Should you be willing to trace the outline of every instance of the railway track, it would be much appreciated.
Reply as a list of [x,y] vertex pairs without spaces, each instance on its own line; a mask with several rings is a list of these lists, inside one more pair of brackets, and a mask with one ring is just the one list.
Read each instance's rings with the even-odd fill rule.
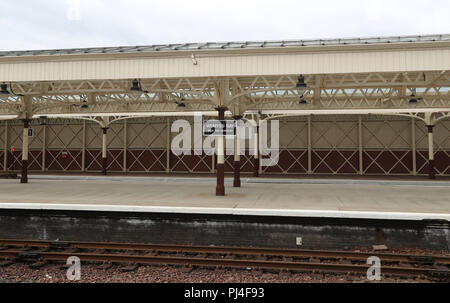
[[382,266],[382,274],[406,277],[431,277],[442,280],[449,281],[450,277],[450,256],[425,256],[387,253],[373,253],[342,251],[252,248],[197,246],[118,243],[64,242],[14,240],[0,240],[0,259],[12,261],[39,262],[66,261],[69,256],[77,256],[83,262],[167,265],[177,265],[193,267],[233,268],[267,270],[278,270],[310,272],[347,273],[365,274],[370,266],[366,262],[369,257],[374,255],[380,258]]

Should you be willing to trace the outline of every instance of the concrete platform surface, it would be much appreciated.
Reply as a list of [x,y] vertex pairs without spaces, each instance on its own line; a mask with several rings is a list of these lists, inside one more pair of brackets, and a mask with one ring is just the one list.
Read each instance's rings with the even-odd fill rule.
[[30,184],[20,184],[18,180],[0,180],[0,209],[27,209],[138,212],[214,214],[304,217],[362,218],[373,219],[414,220],[433,219],[450,220],[450,182],[353,180],[263,179],[251,178],[243,179],[242,188],[232,188],[231,179],[226,179],[226,197],[215,197],[215,178],[151,177],[126,177],[40,176],[30,176]]

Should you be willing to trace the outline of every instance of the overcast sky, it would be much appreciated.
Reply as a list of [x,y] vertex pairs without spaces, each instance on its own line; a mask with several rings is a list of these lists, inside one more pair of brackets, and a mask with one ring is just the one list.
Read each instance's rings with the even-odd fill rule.
[[167,0],[163,1],[141,0],[4,0],[0,5],[1,50],[49,49],[106,46],[165,44],[172,43],[218,41],[277,40],[296,39],[360,37],[398,35],[445,34],[450,33],[450,0],[311,0],[307,1],[283,0],[226,0],[222,1],[206,0]]

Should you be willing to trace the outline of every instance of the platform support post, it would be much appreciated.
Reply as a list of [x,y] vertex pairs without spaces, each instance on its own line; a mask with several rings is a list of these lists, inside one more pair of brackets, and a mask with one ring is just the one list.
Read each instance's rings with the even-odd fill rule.
[[434,125],[427,125],[428,131],[428,138],[429,158],[429,179],[435,179],[434,157],[434,148],[433,131]]
[[107,175],[107,134],[108,128],[102,128],[103,133],[102,140],[102,173],[103,175]]
[[3,161],[4,163],[3,170],[6,171],[8,170],[8,155],[9,151],[8,146],[8,121],[5,120],[4,129],[4,150]]
[[239,125],[240,119],[243,117],[239,116],[235,116],[234,118],[236,122],[236,131],[234,141],[234,179],[233,186],[236,187],[241,187],[240,172],[241,168],[240,155],[240,130]]
[[169,116],[167,119],[167,131],[166,135],[167,139],[166,146],[166,172],[168,175],[171,171],[171,165],[170,161],[171,155],[171,139],[172,141],[171,134],[171,119]]
[[127,159],[128,141],[128,123],[126,119],[125,119],[123,123],[123,136],[124,134],[123,141],[123,164],[122,171],[125,173],[127,173]]
[[255,129],[254,138],[254,148],[253,167],[254,171],[253,172],[253,177],[259,177],[259,165],[260,167],[259,160],[259,124],[258,126],[259,121],[256,121],[257,125]]
[[29,144],[28,131],[30,123],[30,119],[24,119],[23,122],[24,127],[23,128],[23,136],[22,157],[22,168],[21,183],[26,184],[24,183],[28,183],[28,156]]
[[82,172],[85,172],[86,170],[86,136],[87,138],[86,131],[86,122],[87,121],[83,120],[82,133],[82,159],[81,168]]
[[307,138],[308,147],[307,145],[308,153],[308,169],[307,174],[312,174],[312,127],[311,122],[312,124],[311,117],[312,116],[308,116],[307,121],[307,127],[308,131]]
[[358,116],[358,151],[359,157],[358,155],[359,161],[359,175],[363,175],[364,174],[363,159],[363,132],[362,117],[360,116]]
[[412,161],[412,172],[413,176],[416,176],[417,174],[417,161],[416,156],[417,152],[416,143],[416,123],[415,118],[411,118],[411,141]]
[[[216,196],[225,196],[224,175],[225,150],[224,147],[224,136],[222,135],[217,138],[217,166],[216,164],[217,177]],[[221,121],[225,120],[225,115],[226,107],[220,106],[216,108],[219,113],[218,119]]]
[[42,125],[42,155],[41,160],[42,160],[41,165],[41,169],[44,173],[46,170],[46,159],[47,141],[47,119],[45,119]]

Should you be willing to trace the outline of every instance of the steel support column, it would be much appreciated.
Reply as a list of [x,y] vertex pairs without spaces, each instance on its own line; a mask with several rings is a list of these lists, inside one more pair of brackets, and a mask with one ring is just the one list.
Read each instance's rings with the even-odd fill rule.
[[308,169],[307,174],[312,174],[312,127],[311,122],[312,124],[311,117],[312,116],[308,116],[307,121],[307,128],[308,132],[307,137],[308,161]]
[[4,171],[7,171],[8,169],[8,155],[9,151],[8,144],[8,121],[5,121],[4,140],[4,156],[3,160],[4,164]]
[[47,122],[46,119],[42,126],[42,154],[41,161],[42,159],[41,169],[44,173],[46,170],[46,159],[47,141]]
[[417,174],[417,161],[416,154],[417,156],[416,139],[416,125],[415,118],[411,118],[411,142],[412,162],[412,173],[415,177]]
[[358,116],[358,149],[359,157],[358,155],[359,163],[359,174],[362,175],[364,174],[363,159],[363,132],[362,117],[360,116]]
[[233,186],[236,187],[241,187],[240,172],[241,168],[240,155],[240,130],[238,126],[239,122],[242,117],[240,116],[235,116],[234,118],[236,122],[236,132],[234,142],[234,179]]
[[[259,169],[260,165],[259,158],[260,157],[259,152],[259,125],[257,125],[255,131],[254,136],[254,148],[253,167],[254,170],[253,175],[255,177],[259,177]],[[259,123],[259,121],[256,122]]]
[[166,140],[167,138],[166,145],[166,172],[168,175],[171,171],[171,166],[170,162],[171,154],[171,118],[169,117],[167,118],[166,133]]
[[85,172],[86,170],[86,141],[87,133],[86,122],[87,121],[83,120],[82,138],[82,159],[81,168],[82,172]]
[[128,141],[128,123],[126,119],[123,122],[123,136],[124,134],[123,141],[123,166],[122,170],[125,174],[127,171],[127,159]]
[[[216,196],[225,196],[224,175],[225,150],[224,149],[224,136],[219,136],[217,142],[217,163],[216,167],[217,173],[217,177]],[[221,121],[225,120],[225,112],[228,108],[220,106],[217,109],[219,115],[218,119]]]
[[24,119],[23,122],[23,136],[22,157],[22,168],[21,183],[28,183],[28,160],[29,144],[28,131],[30,124],[30,120],[28,119]]
[[102,128],[103,132],[102,141],[102,173],[103,175],[107,175],[107,134],[108,128]]
[[429,157],[429,179],[435,179],[434,159],[434,148],[433,131],[434,125],[427,125],[428,131],[428,137]]

